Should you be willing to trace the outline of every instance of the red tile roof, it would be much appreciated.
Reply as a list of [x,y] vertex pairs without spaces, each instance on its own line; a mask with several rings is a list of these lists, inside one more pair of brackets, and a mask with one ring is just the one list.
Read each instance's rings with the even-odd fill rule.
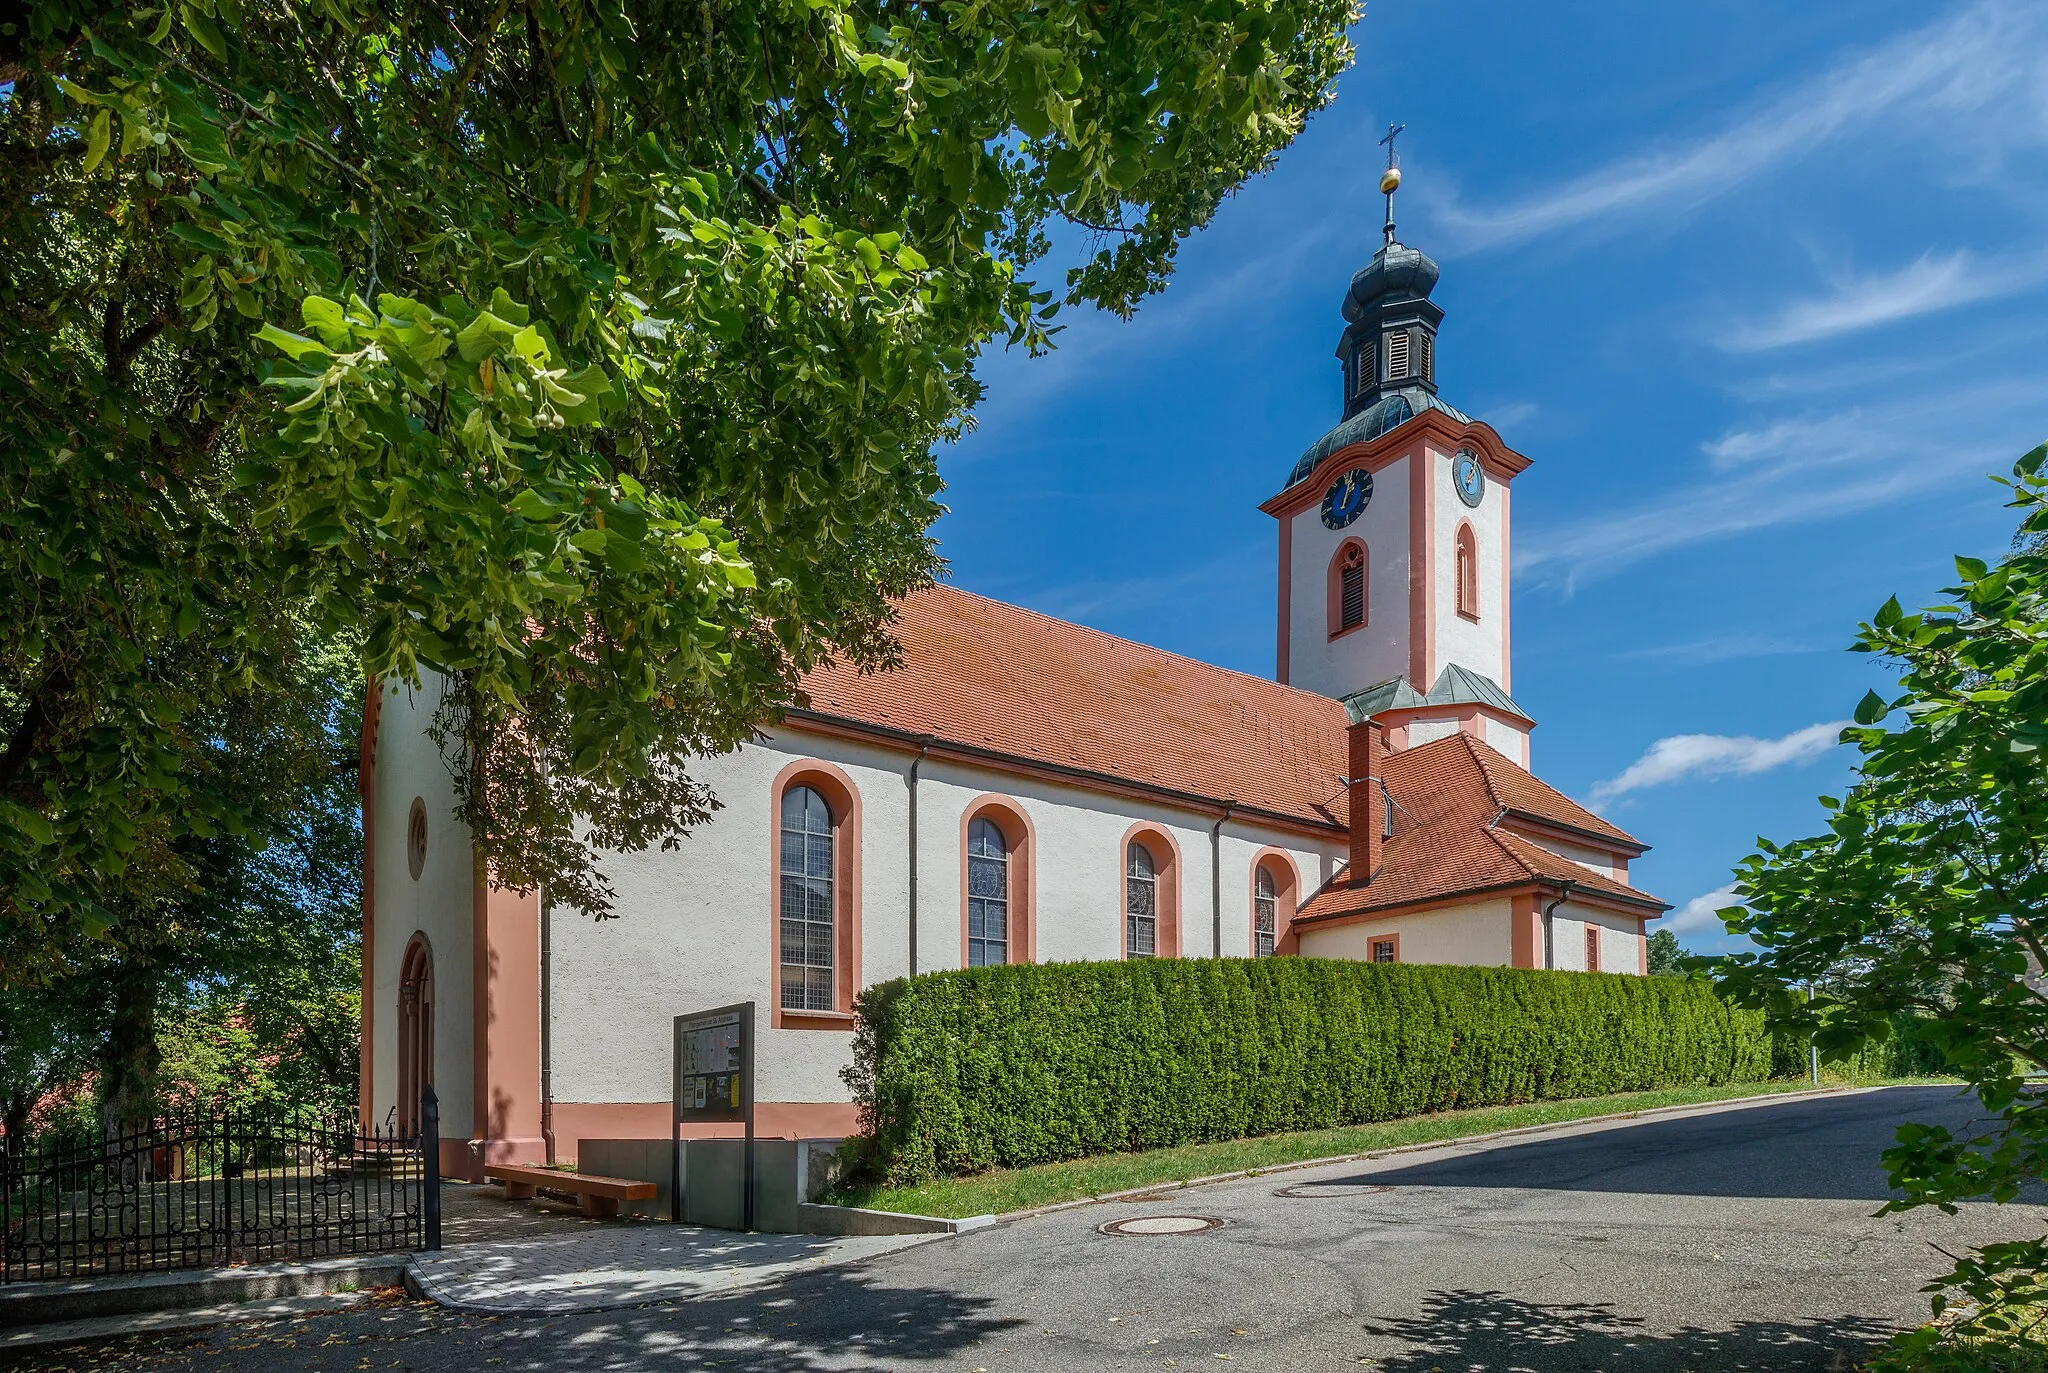
[[833,665],[807,675],[802,684],[814,712],[1065,768],[1075,769],[1323,824],[1344,818],[1337,779],[1347,767],[1346,713],[1337,700],[1200,662],[945,586],[932,586],[901,600],[893,632],[903,651],[900,667],[872,675]]
[[[1640,851],[1639,843],[1572,802],[1481,741],[1461,733],[1390,755],[1382,768],[1395,811],[1394,835],[1383,844],[1381,869],[1367,887],[1350,887],[1345,871],[1302,906],[1296,920],[1327,918],[1432,902],[1467,893],[1569,880],[1586,893],[1659,910],[1669,908],[1656,898],[1552,852],[1498,824],[1504,807],[1583,830],[1589,818],[1632,850]],[[1502,796],[1512,796],[1517,803],[1510,808]]]
[[[1335,699],[1220,668],[945,586],[933,586],[901,600],[893,632],[903,652],[900,666],[871,675],[833,664],[803,678],[809,712],[856,727],[870,727],[1242,807],[1324,826],[1340,825],[1348,814],[1339,779],[1349,767],[1345,708]],[[1459,734],[1389,756],[1383,769],[1398,815],[1379,878],[1363,890],[1334,885],[1303,907],[1303,917],[1431,900],[1463,892],[1569,877],[1586,889],[1653,906],[1661,903],[1495,827],[1504,810],[1612,840],[1619,849],[1639,852],[1641,845],[1478,740]]]

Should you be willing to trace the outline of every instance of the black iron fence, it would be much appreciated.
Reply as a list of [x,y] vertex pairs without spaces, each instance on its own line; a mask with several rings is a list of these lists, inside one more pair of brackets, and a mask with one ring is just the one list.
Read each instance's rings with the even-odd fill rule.
[[46,1136],[30,1141],[0,1141],[0,1282],[66,1278],[440,1247],[438,1109],[428,1089],[417,1134],[297,1115],[232,1114],[162,1121],[129,1135]]

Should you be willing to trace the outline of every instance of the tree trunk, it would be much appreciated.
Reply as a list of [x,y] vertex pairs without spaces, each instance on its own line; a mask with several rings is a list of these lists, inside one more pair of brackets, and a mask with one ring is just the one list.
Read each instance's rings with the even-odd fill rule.
[[154,1114],[156,1081],[161,1059],[156,1036],[158,988],[154,968],[125,968],[116,976],[113,1015],[101,1057],[103,1130],[109,1135],[133,1133],[146,1127]]

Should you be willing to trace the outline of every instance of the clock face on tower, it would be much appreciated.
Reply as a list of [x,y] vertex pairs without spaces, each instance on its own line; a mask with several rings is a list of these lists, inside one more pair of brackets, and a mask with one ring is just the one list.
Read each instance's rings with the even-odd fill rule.
[[1486,477],[1480,462],[1471,449],[1460,449],[1454,457],[1453,477],[1457,492],[1462,502],[1468,506],[1476,508],[1482,501],[1486,488]]
[[1353,469],[1342,476],[1329,488],[1321,507],[1322,520],[1327,527],[1334,530],[1349,526],[1362,514],[1371,499],[1373,484],[1372,474],[1362,469]]

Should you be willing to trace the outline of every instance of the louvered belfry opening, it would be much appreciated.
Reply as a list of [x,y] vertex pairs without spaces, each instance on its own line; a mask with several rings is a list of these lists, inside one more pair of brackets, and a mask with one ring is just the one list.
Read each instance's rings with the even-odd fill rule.
[[1350,629],[1363,624],[1365,619],[1365,578],[1364,557],[1362,551],[1355,544],[1346,549],[1340,569],[1340,629]]
[[1420,366],[1418,375],[1421,380],[1434,384],[1433,367],[1433,336],[1427,329],[1420,331],[1418,341]]
[[1409,379],[1410,349],[1410,336],[1406,330],[1391,332],[1386,336],[1387,356],[1386,376],[1390,382]]

